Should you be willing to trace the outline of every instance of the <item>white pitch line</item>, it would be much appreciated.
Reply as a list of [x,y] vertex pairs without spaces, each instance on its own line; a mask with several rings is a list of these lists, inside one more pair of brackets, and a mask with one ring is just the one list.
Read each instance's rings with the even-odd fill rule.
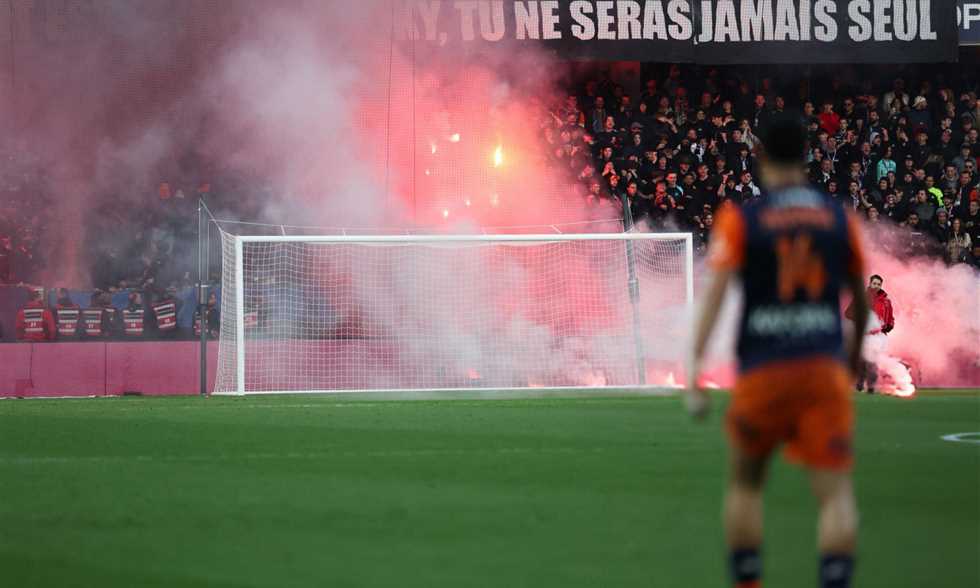
[[507,448],[485,449],[415,449],[368,451],[344,450],[321,452],[253,453],[242,454],[174,455],[153,456],[149,455],[121,456],[0,456],[0,465],[32,465],[125,462],[154,463],[234,461],[285,460],[323,460],[335,458],[396,457],[448,456],[485,455],[592,454],[604,453],[604,448],[591,448],[585,449],[561,447],[553,448]]
[[[967,432],[963,433],[955,433],[942,436],[941,439],[945,441],[959,443],[980,444],[980,432]],[[973,438],[964,438],[968,436],[975,437]]]
[[[116,405],[107,411],[106,405],[98,402],[91,405],[91,410],[101,415],[110,416],[114,413],[125,412],[136,412],[149,413],[173,411],[198,411],[202,412],[213,409],[266,409],[270,410],[334,408],[382,408],[391,409],[417,406],[422,403],[450,408],[463,407],[480,407],[485,408],[508,403],[517,402],[521,408],[530,405],[550,406],[555,403],[543,398],[525,399],[489,399],[470,401],[447,399],[443,401],[430,399],[414,401],[372,400],[349,402],[333,402],[294,404],[264,403],[249,404],[232,402],[196,405],[173,406],[147,405]],[[563,404],[635,404],[641,397],[619,398],[557,399]],[[15,411],[2,413],[8,415],[15,414]],[[104,401],[113,401],[111,397]]]

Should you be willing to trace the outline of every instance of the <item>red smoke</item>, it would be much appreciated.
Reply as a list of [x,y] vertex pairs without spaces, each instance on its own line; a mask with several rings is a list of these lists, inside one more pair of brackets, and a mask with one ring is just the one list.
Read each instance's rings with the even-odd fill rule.
[[881,226],[865,232],[869,252],[868,273],[880,274],[884,279],[883,289],[887,292],[894,306],[896,327],[887,337],[886,354],[912,365],[913,382],[918,386],[953,387],[975,387],[980,384],[980,275],[975,269],[963,264],[948,266],[941,259],[925,258],[907,258],[895,253],[909,237],[905,230],[897,227]]

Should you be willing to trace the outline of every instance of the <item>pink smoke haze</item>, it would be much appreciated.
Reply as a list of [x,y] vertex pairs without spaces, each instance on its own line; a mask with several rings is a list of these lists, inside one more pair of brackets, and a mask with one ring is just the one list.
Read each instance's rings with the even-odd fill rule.
[[[17,62],[17,79],[0,78],[0,104],[9,115],[0,123],[10,141],[28,146],[47,160],[56,230],[49,231],[46,282],[86,287],[88,263],[84,218],[101,205],[136,210],[149,206],[162,180],[185,187],[231,175],[239,181],[219,188],[246,220],[393,231],[423,227],[445,233],[489,230],[546,232],[566,222],[582,230],[622,230],[618,223],[588,224],[621,215],[616,206],[589,207],[575,191],[570,172],[547,162],[540,123],[560,97],[555,58],[529,49],[497,47],[488,55],[426,50],[421,44],[392,42],[392,8],[383,0],[361,2],[238,0],[221,3],[181,0],[165,3],[95,1],[81,4],[91,8],[85,33],[57,43],[33,39],[25,2],[12,4],[15,43],[5,44],[0,56]],[[873,247],[869,270],[883,275],[897,313],[897,327],[888,339],[888,354],[913,365],[913,375],[924,385],[977,385],[980,320],[977,273],[963,266],[949,268],[937,261],[905,261]],[[642,277],[644,339],[650,375],[664,382],[683,382],[679,364],[690,323],[681,301],[665,298],[653,274]],[[577,332],[576,316],[588,307],[611,329],[629,318],[588,297],[597,290],[586,265],[570,267],[552,314],[563,319],[523,318],[549,328],[540,337],[541,346],[565,346],[561,333]],[[577,381],[600,382],[607,378],[588,358],[633,351],[611,348],[602,340],[577,341],[559,352],[573,358]],[[363,315],[383,318],[386,313],[363,291]],[[735,305],[729,305],[722,342],[731,340]],[[724,368],[710,378],[722,385],[731,377]],[[438,317],[439,309],[419,309]],[[494,297],[486,304],[506,304]]]
[[[385,0],[349,2],[239,0],[219,4],[186,0],[161,3],[95,1],[79,8],[84,29],[63,31],[59,43],[37,37],[29,2],[12,3],[10,29],[17,42],[0,47],[0,56],[16,64],[16,78],[0,76],[0,104],[8,114],[1,123],[7,139],[44,156],[57,231],[49,231],[46,281],[87,286],[86,215],[102,204],[129,210],[146,207],[163,180],[190,193],[200,180],[210,181],[253,220],[333,227],[405,228],[423,225],[457,233],[492,226],[547,225],[616,217],[618,211],[586,208],[573,193],[566,171],[543,164],[540,122],[557,95],[554,60],[525,46],[518,51],[499,47],[485,56],[447,50],[425,51],[424,42],[392,41],[393,6]],[[221,185],[220,177],[238,177],[236,183]]]
[[884,279],[883,288],[892,300],[895,314],[896,327],[887,337],[884,354],[912,366],[913,383],[918,386],[973,387],[980,385],[980,273],[965,264],[947,266],[942,260],[921,258],[905,259],[888,252],[908,237],[903,229],[882,226],[879,230],[864,232],[869,254],[867,267],[869,274],[880,274]]

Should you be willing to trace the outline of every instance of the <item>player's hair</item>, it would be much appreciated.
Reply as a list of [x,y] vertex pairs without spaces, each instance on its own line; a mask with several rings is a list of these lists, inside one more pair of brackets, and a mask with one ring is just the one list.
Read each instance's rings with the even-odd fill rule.
[[801,116],[797,113],[786,112],[775,115],[762,131],[761,138],[765,155],[770,162],[783,165],[796,165],[802,163],[807,144],[807,132],[803,125]]
[[870,276],[869,281],[875,280],[876,279],[882,282],[884,281],[882,277],[881,276],[877,274],[874,274]]

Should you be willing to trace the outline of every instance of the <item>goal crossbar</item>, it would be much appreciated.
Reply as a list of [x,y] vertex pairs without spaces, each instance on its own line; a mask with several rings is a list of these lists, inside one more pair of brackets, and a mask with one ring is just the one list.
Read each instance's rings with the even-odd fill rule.
[[675,241],[684,240],[690,243],[692,239],[692,233],[590,233],[586,234],[536,234],[452,235],[346,235],[310,236],[234,236],[234,240],[246,243],[262,242],[275,243],[400,243],[412,244],[461,242],[466,243],[491,242],[536,242],[540,243],[572,241],[627,241],[650,240]]

